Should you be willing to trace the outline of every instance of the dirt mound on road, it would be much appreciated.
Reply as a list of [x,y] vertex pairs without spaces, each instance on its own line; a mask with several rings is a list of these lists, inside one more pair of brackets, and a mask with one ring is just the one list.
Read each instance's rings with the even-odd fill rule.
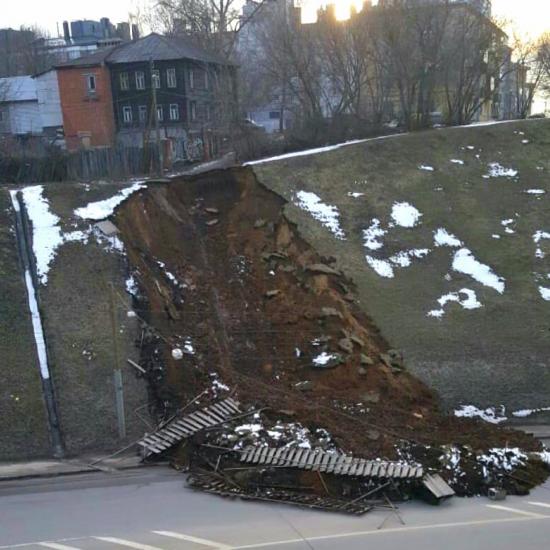
[[134,310],[144,323],[140,340],[141,366],[147,370],[158,419],[167,418],[207,388],[211,396],[234,389],[242,403],[265,409],[264,416],[271,421],[299,422],[312,430],[326,428],[339,447],[364,457],[415,458],[434,462],[434,457],[418,451],[428,445],[468,445],[473,450],[512,446],[535,452],[540,444],[524,434],[442,415],[435,393],[406,371],[406,359],[387,343],[365,313],[369,304],[358,304],[352,284],[337,269],[332,258],[321,257],[299,235],[283,214],[284,199],[258,184],[252,171],[244,168],[205,174],[196,178],[155,187],[134,195],[117,211],[115,223],[119,227],[138,288]]

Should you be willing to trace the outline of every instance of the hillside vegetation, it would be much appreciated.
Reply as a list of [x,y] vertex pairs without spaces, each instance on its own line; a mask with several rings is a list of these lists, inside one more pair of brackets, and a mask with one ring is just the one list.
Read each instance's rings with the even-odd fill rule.
[[286,215],[297,224],[300,232],[320,253],[336,257],[339,267],[356,282],[363,306],[388,340],[403,351],[410,369],[438,390],[448,407],[471,403],[479,406],[506,405],[510,412],[518,409],[548,407],[550,397],[549,355],[550,305],[550,123],[544,120],[444,129],[368,141],[316,154],[288,157],[252,166],[261,183],[287,198]]

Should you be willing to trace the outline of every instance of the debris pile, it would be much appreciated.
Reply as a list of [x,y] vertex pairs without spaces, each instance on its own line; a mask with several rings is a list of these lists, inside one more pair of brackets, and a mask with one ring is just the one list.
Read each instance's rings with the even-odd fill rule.
[[[540,458],[541,445],[531,436],[474,420],[449,416],[439,409],[437,395],[409,372],[403,352],[391,348],[365,313],[369,304],[358,304],[352,283],[343,276],[333,258],[322,257],[299,235],[283,214],[284,200],[262,187],[248,168],[208,173],[188,181],[153,187],[132,196],[116,213],[113,221],[119,230],[130,263],[133,286],[133,311],[141,323],[142,333],[136,342],[140,353],[139,364],[151,388],[151,412],[161,428],[142,442],[147,455],[169,454],[177,465],[191,469],[190,483],[209,491],[292,501],[314,506],[320,498],[349,503],[373,491],[358,504],[405,498],[424,492],[448,497],[447,481],[457,494],[484,494],[497,483],[510,492],[522,493],[546,479],[549,471]],[[512,463],[512,467],[482,458],[509,448],[518,448],[529,458]],[[341,456],[353,475],[321,470],[328,455]],[[258,447],[282,464],[251,463],[242,459]],[[402,472],[404,467],[422,469],[422,476],[404,479],[387,476],[389,472]],[[355,475],[374,461],[389,466],[370,476]],[[299,468],[306,456],[318,469]],[[303,455],[278,454],[302,449]],[[189,414],[189,403],[202,407]],[[230,397],[243,403],[238,409]],[[441,474],[443,480],[424,477]]]

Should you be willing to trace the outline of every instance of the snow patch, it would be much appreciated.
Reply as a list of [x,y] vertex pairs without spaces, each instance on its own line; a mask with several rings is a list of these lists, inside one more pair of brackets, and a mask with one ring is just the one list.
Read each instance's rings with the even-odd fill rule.
[[420,165],[419,168],[420,170],[432,172],[434,171],[434,168],[432,166],[424,165]]
[[364,246],[370,250],[377,250],[383,247],[383,243],[379,241],[380,238],[387,234],[387,231],[381,228],[380,220],[375,218],[368,229],[363,230]]
[[431,251],[428,249],[412,249],[408,251],[402,251],[389,258],[389,261],[395,266],[404,268],[409,267],[412,263],[412,259],[416,258],[421,259],[427,256]]
[[108,218],[120,204],[133,194],[147,185],[142,181],[141,181],[135,183],[129,187],[125,188],[115,195],[107,199],[91,203],[84,207],[79,208],[73,213],[80,218],[98,221]]
[[[441,307],[437,310],[433,310],[428,313],[428,317],[442,318],[445,313],[445,307],[448,303],[453,302],[458,303],[463,309],[472,310],[482,308],[482,304],[478,301],[476,293],[473,290],[464,288],[457,292],[450,293],[442,296],[438,301]],[[461,297],[462,295],[466,297]]]
[[357,192],[348,192],[348,196],[353,198],[357,198],[361,197],[365,195],[365,193]]
[[459,159],[451,159],[450,162],[454,164],[463,165],[464,165],[464,161]]
[[542,189],[529,189],[523,192],[527,193],[525,194],[536,195],[542,195],[546,194],[546,191]]
[[505,291],[505,279],[495,274],[490,267],[478,261],[470,250],[466,248],[462,248],[455,253],[453,260],[453,269],[458,272],[468,275],[483,285],[494,289],[501,294]]
[[541,296],[545,301],[550,301],[550,288],[539,286],[538,288]]
[[394,278],[394,271],[390,262],[385,260],[378,259],[368,255],[366,257],[367,262],[372,269],[380,276],[386,278]]
[[494,162],[489,164],[489,173],[485,177],[489,177],[493,178],[504,177],[513,178],[518,175],[518,171],[514,169],[510,168],[506,168],[498,163]]
[[407,228],[413,228],[418,224],[422,215],[414,206],[406,202],[402,202],[393,204],[391,216],[397,226]]
[[330,354],[326,352],[322,352],[322,353],[315,357],[312,361],[314,365],[319,366],[325,366],[331,361],[337,359],[337,356],[334,354]]
[[489,407],[483,410],[471,405],[463,405],[461,408],[454,411],[454,415],[457,417],[466,418],[478,418],[492,424],[499,424],[507,420],[505,413],[505,407]]
[[514,417],[521,418],[526,418],[534,414],[536,414],[542,412],[550,412],[550,407],[542,407],[544,408],[530,409],[525,409],[516,411],[512,413]]
[[296,196],[297,200],[296,205],[309,213],[317,220],[334,234],[339,240],[345,240],[345,232],[341,229],[339,219],[340,215],[337,207],[323,203],[320,198],[315,193],[303,191],[299,191]]
[[447,231],[445,228],[439,228],[434,233],[434,240],[435,246],[440,247],[446,246],[451,247],[458,248],[463,246],[462,242],[455,236]]

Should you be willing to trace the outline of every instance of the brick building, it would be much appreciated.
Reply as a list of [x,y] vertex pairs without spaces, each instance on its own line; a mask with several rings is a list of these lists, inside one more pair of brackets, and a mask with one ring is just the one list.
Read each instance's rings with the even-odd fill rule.
[[96,52],[91,55],[57,66],[60,97],[61,102],[66,143],[69,150],[94,147],[109,147],[115,144],[115,124],[110,72],[105,61],[114,48],[108,48]]

